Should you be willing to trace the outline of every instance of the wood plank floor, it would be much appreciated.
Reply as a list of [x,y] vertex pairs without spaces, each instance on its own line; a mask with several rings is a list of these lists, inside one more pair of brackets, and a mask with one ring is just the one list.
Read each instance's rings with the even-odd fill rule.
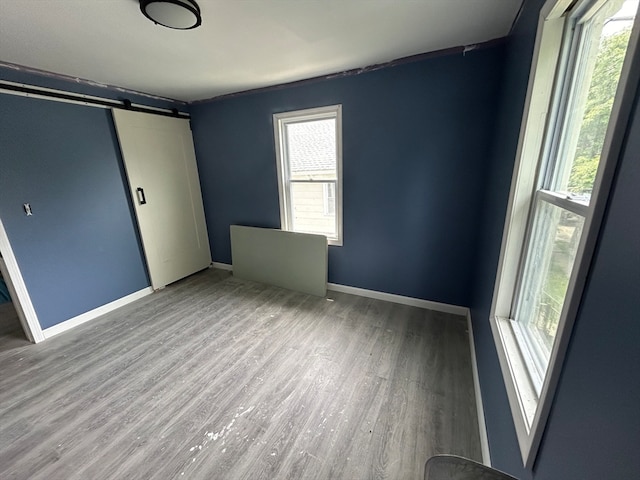
[[464,318],[330,291],[328,300],[237,279],[220,270],[207,270],[82,326],[34,346],[15,336],[0,336],[0,479],[420,479],[427,457],[437,453],[453,453],[481,459],[466,322]]

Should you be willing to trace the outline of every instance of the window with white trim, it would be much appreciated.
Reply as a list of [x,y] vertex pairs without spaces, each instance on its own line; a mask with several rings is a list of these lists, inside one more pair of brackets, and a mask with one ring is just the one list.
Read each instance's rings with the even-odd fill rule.
[[598,232],[634,94],[638,67],[634,52],[637,47],[638,28],[635,21],[639,0],[549,0],[542,9],[521,133],[491,313],[491,324],[524,463],[528,467],[532,466],[546,421]]
[[274,114],[273,118],[278,178],[281,219],[281,228],[285,230],[326,235],[330,245],[342,245],[342,184],[341,179],[342,159],[341,124],[341,105],[323,107]]

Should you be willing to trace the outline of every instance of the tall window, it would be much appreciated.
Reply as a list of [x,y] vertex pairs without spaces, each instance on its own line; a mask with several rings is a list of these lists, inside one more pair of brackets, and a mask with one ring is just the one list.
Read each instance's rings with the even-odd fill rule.
[[531,465],[542,431],[577,307],[611,179],[612,165],[618,155],[625,124],[625,91],[629,67],[628,52],[637,45],[637,34],[632,32],[639,0],[549,0],[543,9],[529,91],[528,102],[519,149],[519,164],[515,173],[492,312],[492,325],[525,464]]
[[278,173],[281,219],[283,230],[326,235],[330,245],[341,245],[342,241],[341,134],[341,105],[336,105],[311,109],[274,114],[274,130]]

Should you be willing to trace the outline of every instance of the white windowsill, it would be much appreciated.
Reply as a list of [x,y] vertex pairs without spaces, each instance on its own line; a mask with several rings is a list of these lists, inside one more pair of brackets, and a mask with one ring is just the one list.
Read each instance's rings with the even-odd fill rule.
[[513,328],[511,319],[497,316],[492,318],[491,325],[497,352],[510,406],[512,416],[524,464],[528,464],[532,453],[534,432],[532,427],[536,422],[536,412],[539,416],[539,398],[529,376],[526,364]]
[[496,317],[496,323],[500,333],[500,343],[509,366],[509,373],[511,378],[509,380],[510,387],[514,389],[518,400],[518,409],[521,413],[522,417],[519,421],[523,420],[528,434],[530,432],[531,426],[539,400],[538,395],[534,386],[531,381],[527,364],[533,360],[528,358],[526,353],[520,348],[516,333],[512,324],[513,320],[499,317]]

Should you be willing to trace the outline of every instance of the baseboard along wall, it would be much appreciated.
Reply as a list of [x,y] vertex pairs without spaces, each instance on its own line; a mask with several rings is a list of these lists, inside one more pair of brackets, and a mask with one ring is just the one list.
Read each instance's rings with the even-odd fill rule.
[[146,288],[138,291],[121,298],[92,310],[67,320],[42,331],[45,339],[47,339],[64,332],[77,326],[92,320],[98,317],[146,296],[154,292],[150,286]]
[[470,311],[468,311],[466,316],[467,320],[468,331],[471,354],[474,389],[478,419],[477,418],[478,423],[483,463],[487,466],[491,466],[491,461],[489,445],[485,419],[483,403],[480,385],[478,368],[473,331],[471,315]]
[[233,270],[232,265],[224,263],[216,262],[212,262],[211,267],[214,268],[220,269],[222,270],[231,271]]
[[338,284],[328,283],[328,290],[370,298],[411,306],[447,313],[464,316],[467,314],[469,308],[460,306],[431,301],[421,299],[382,292]]
[[[387,301],[395,303],[418,307],[431,310],[458,315],[467,316],[469,312],[469,308],[461,306],[448,304],[394,294],[338,284],[332,283],[327,283],[327,290]],[[213,262],[211,267],[233,272],[233,266],[225,263]]]

